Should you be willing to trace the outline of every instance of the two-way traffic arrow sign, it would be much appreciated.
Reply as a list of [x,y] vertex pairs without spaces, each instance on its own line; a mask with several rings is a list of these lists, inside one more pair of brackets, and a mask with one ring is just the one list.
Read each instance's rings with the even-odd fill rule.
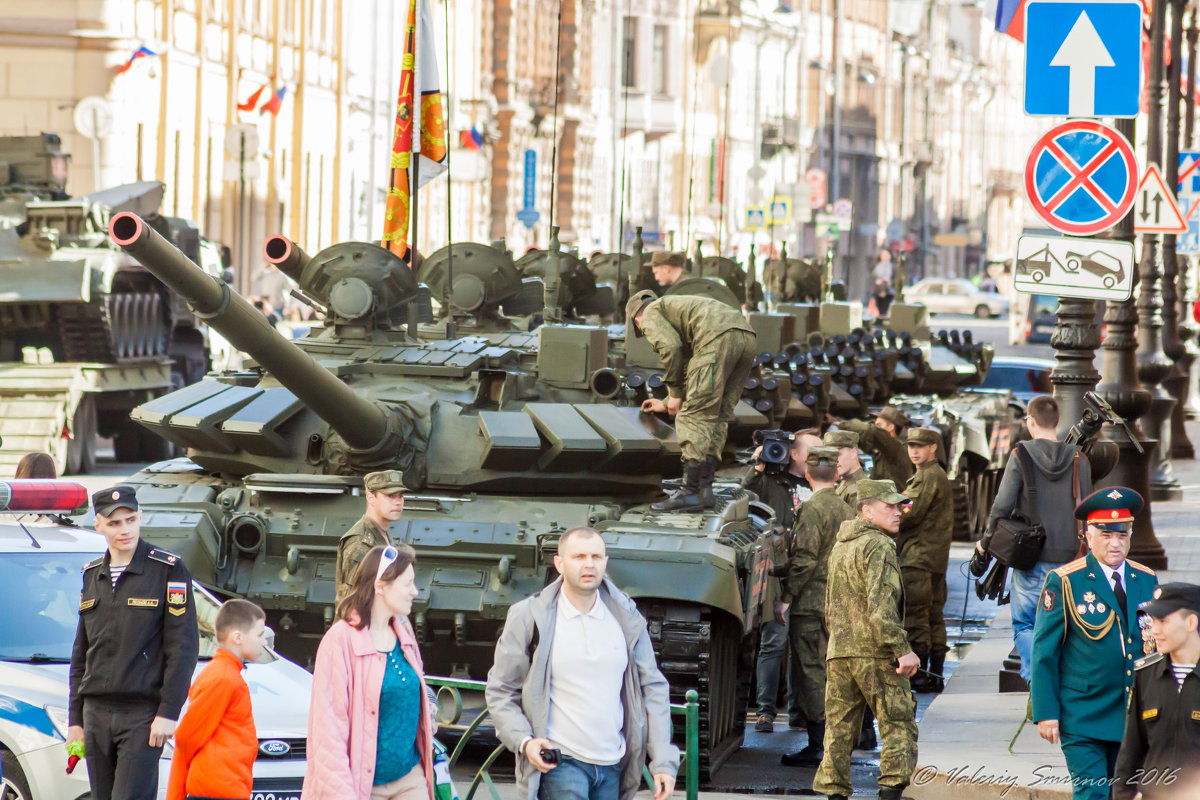
[[1168,191],[1157,164],[1151,163],[1144,175],[1138,188],[1134,206],[1135,232],[1142,233],[1182,234],[1187,232],[1188,226],[1175,201],[1173,194]]

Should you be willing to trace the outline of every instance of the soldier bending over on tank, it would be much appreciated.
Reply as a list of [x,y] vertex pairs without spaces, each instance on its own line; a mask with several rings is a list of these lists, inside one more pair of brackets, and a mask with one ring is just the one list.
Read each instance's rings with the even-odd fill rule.
[[893,539],[900,529],[900,505],[909,499],[897,492],[892,482],[863,479],[858,482],[857,518],[842,523],[829,557],[825,613],[828,637],[826,671],[824,756],[813,783],[815,792],[843,800],[851,796],[850,758],[859,734],[864,709],[870,706],[879,722],[882,745],[878,796],[883,800],[899,800],[917,763],[917,730],[909,677],[915,673],[920,661],[909,645],[902,623],[902,595],[900,571]]
[[669,394],[667,402],[650,398],[642,403],[644,413],[665,412],[676,416],[676,431],[682,448],[683,480],[681,488],[666,500],[651,505],[652,510],[698,512],[716,505],[711,486],[725,442],[728,426],[753,363],[756,335],[740,311],[711,298],[692,296],[670,296],[659,299],[648,289],[635,294],[626,305],[627,329],[635,336],[645,336],[665,365],[664,374]]

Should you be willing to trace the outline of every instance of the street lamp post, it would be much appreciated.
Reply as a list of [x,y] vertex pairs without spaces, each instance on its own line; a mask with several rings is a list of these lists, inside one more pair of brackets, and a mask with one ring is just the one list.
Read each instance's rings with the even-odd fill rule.
[[[1163,272],[1161,238],[1152,234],[1143,236],[1142,260],[1139,267],[1140,281],[1137,303],[1138,315],[1138,345],[1137,354],[1138,374],[1142,384],[1151,394],[1151,405],[1143,420],[1147,436],[1153,440],[1150,477],[1151,499],[1158,500],[1181,496],[1181,488],[1174,476],[1168,457],[1170,450],[1170,417],[1175,401],[1162,387],[1162,382],[1169,374],[1173,363],[1163,351]],[[1151,20],[1150,73],[1147,89],[1148,97],[1147,163],[1161,164],[1163,159],[1163,53],[1165,42],[1166,2],[1154,3]]]
[[[1188,377],[1190,366],[1195,357],[1181,337],[1181,316],[1180,301],[1187,297],[1186,265],[1176,254],[1176,235],[1168,235],[1163,238],[1164,268],[1163,314],[1164,318],[1164,351],[1174,361],[1171,371],[1163,384],[1175,401],[1171,415],[1169,445],[1166,441],[1159,447],[1167,458],[1195,458],[1194,448],[1187,435],[1184,424],[1185,404],[1188,392]],[[1170,57],[1167,95],[1168,99],[1166,144],[1164,174],[1168,187],[1177,187],[1179,142],[1181,123],[1181,110],[1180,106],[1183,44],[1183,17],[1188,0],[1170,0],[1171,16]]]
[[[1106,426],[1106,434],[1118,444],[1119,458],[1113,470],[1098,484],[1108,486],[1124,486],[1134,489],[1145,497],[1149,497],[1149,465],[1151,449],[1156,443],[1146,437],[1140,428],[1139,420],[1151,406],[1151,394],[1139,384],[1136,358],[1138,311],[1135,300],[1131,298],[1122,303],[1107,303],[1104,319],[1106,332],[1103,342],[1102,381],[1096,389],[1128,423],[1134,435],[1145,449],[1142,453],[1119,427]],[[1153,504],[1148,503],[1145,511],[1134,520],[1130,556],[1156,569],[1165,568],[1167,561],[1165,552],[1155,535],[1152,519]],[[1134,213],[1132,209],[1111,232],[1113,239],[1134,243]],[[1116,122],[1116,129],[1130,141],[1135,141],[1135,119],[1123,119]]]

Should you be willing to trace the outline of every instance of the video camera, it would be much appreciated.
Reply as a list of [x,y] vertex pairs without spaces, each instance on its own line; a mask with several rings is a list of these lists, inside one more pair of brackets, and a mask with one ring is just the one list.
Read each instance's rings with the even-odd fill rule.
[[794,437],[792,433],[776,429],[769,430],[758,430],[754,432],[753,442],[761,448],[756,461],[764,465],[764,471],[770,473],[781,472],[787,469],[791,461],[791,447]]

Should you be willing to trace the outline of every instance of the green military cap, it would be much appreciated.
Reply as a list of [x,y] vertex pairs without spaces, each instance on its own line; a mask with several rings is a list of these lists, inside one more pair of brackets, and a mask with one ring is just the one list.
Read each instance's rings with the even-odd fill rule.
[[858,500],[878,500],[891,505],[907,502],[909,498],[896,490],[895,483],[891,480],[873,480],[864,478],[857,482]]
[[1136,491],[1126,487],[1117,486],[1095,491],[1079,502],[1074,513],[1075,519],[1084,520],[1090,526],[1097,526],[1104,530],[1127,529],[1144,505],[1144,498]]
[[892,406],[885,406],[878,412],[877,417],[883,419],[899,428],[908,427],[911,423],[904,413]]
[[642,336],[642,332],[634,321],[637,314],[642,310],[644,306],[658,299],[656,294],[650,290],[642,290],[633,295],[626,304],[626,327],[627,331],[631,330],[636,338]]
[[936,430],[925,427],[916,427],[909,430],[907,434],[906,444],[913,445],[935,445],[941,443],[941,436]]
[[364,478],[364,485],[367,491],[379,493],[392,494],[407,491],[407,487],[402,483],[402,472],[398,470],[385,470],[369,473]]
[[838,450],[836,447],[820,446],[813,446],[808,449],[806,457],[806,464],[809,466],[815,466],[836,467],[838,456]]
[[670,266],[682,268],[686,267],[686,255],[680,252],[654,252],[651,256],[651,267],[660,266]]
[[859,437],[858,433],[850,430],[831,430],[826,433],[823,438],[823,444],[828,447],[858,447]]

